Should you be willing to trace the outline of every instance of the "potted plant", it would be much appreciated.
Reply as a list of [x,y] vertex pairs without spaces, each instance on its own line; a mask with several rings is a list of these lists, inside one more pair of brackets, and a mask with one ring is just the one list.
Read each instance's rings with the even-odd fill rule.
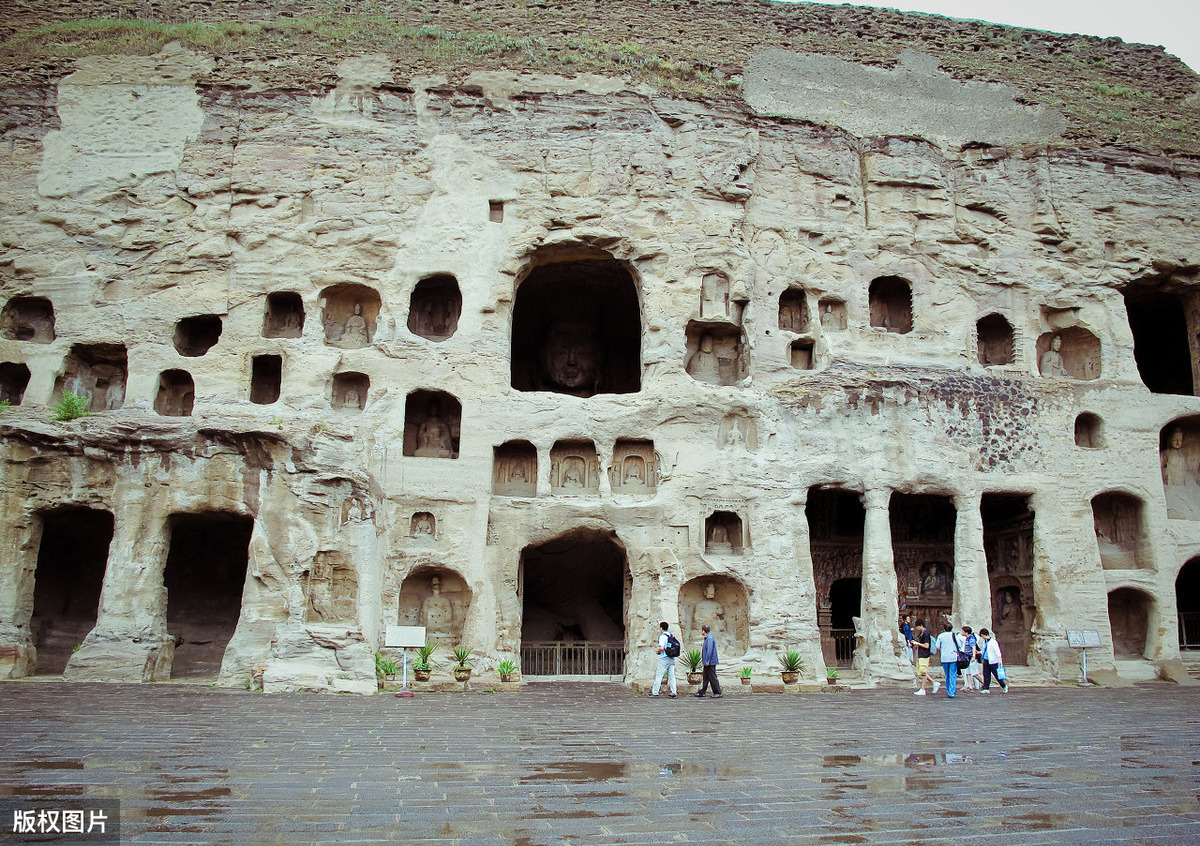
[[700,649],[692,649],[683,656],[684,661],[688,667],[687,680],[688,684],[700,684],[702,680],[702,655]]
[[385,656],[381,653],[377,652],[375,658],[377,677],[384,680],[390,681],[394,680],[397,670],[397,666],[395,662]]
[[779,658],[782,670],[781,674],[784,684],[794,684],[798,682],[802,663],[801,657],[798,651],[794,650],[789,650],[780,654]]
[[497,671],[502,682],[510,682],[517,668],[515,662],[506,659],[500,662],[497,666]]
[[472,666],[469,662],[470,654],[469,648],[461,646],[453,648],[453,653],[456,661],[456,665],[453,669],[454,678],[458,681],[465,682],[470,678]]
[[747,666],[740,668],[739,677],[742,685],[747,685],[751,683],[752,668]]
[[417,659],[413,667],[415,681],[427,682],[431,674],[431,656],[437,646],[437,641],[431,641],[418,648],[417,655]]
[[827,683],[834,686],[837,682],[839,676],[837,668],[834,666],[828,666],[826,670]]

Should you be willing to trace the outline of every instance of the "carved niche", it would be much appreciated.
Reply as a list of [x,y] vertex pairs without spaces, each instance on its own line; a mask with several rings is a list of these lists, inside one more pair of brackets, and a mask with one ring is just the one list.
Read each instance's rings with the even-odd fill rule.
[[594,444],[589,440],[557,441],[551,451],[551,492],[556,495],[591,495],[598,492],[599,488],[600,465]]
[[1101,343],[1095,335],[1082,327],[1074,326],[1055,332],[1047,332],[1038,338],[1037,351],[1040,375],[1046,378],[1063,378],[1081,380],[1093,380],[1101,377]]
[[425,626],[427,639],[437,641],[447,647],[459,645],[471,601],[471,593],[464,579],[453,571],[439,567],[424,567],[405,578],[402,583],[398,600],[398,625]]
[[438,342],[445,341],[455,334],[462,307],[462,296],[455,276],[446,274],[431,277],[418,282],[411,296],[408,323],[409,331],[421,337]]
[[305,318],[303,300],[298,292],[272,292],[267,295],[262,336],[276,338],[298,338],[302,337]]
[[40,297],[13,297],[8,302],[0,315],[0,335],[11,340],[48,344],[55,340],[55,317],[52,302],[48,299]]
[[1013,328],[1006,318],[994,312],[982,318],[976,323],[977,356],[979,363],[985,367],[1011,365],[1014,359]]
[[802,288],[789,288],[780,295],[779,301],[778,326],[782,330],[798,333],[807,332],[809,327],[809,315],[806,295]]
[[1095,449],[1104,447],[1104,442],[1101,417],[1091,413],[1082,413],[1075,419],[1074,432],[1076,445],[1082,448]]
[[432,542],[438,538],[437,520],[434,514],[428,511],[421,511],[413,514],[410,521],[409,537],[419,542]]
[[704,520],[705,555],[741,555],[746,544],[743,534],[743,526],[741,518],[736,512],[718,510],[713,512]]
[[911,284],[906,280],[896,276],[885,276],[873,280],[869,287],[870,325],[893,333],[906,334],[913,329],[913,318]]
[[309,569],[304,575],[304,588],[307,605],[307,616],[309,622],[338,623],[354,623],[357,618],[357,605],[358,585],[357,574],[347,552],[343,550],[322,550],[315,555]]
[[194,382],[192,377],[186,370],[172,369],[163,372],[160,376],[154,406],[156,413],[166,416],[191,416],[195,399]]
[[700,315],[702,319],[726,319],[731,316],[730,283],[727,275],[719,271],[710,271],[702,276],[701,287]]
[[708,624],[716,638],[720,654],[731,656],[744,654],[749,647],[749,605],[745,588],[736,580],[727,576],[714,574],[698,577],[687,582],[680,588],[678,610],[685,648],[699,647],[703,640],[702,626]]
[[404,456],[457,459],[458,453],[461,419],[461,404],[453,395],[438,391],[419,390],[409,394],[406,401],[404,445]]
[[514,497],[531,497],[536,495],[537,475],[537,450],[530,442],[521,440],[507,442],[494,448],[493,471],[493,494]]
[[173,341],[178,354],[187,357],[199,357],[205,355],[218,341],[222,333],[223,325],[220,315],[209,314],[182,318],[176,324]]
[[847,328],[846,306],[843,301],[835,299],[822,299],[819,303],[819,321],[824,331],[841,331]]
[[381,301],[378,292],[368,286],[351,283],[345,283],[326,288],[321,292],[322,308],[322,321],[326,344],[347,349],[361,348],[370,344],[374,337],[381,308]]
[[1119,492],[1108,492],[1097,495],[1092,501],[1094,524],[1103,568],[1107,570],[1126,569],[1135,569],[1145,566],[1144,533],[1142,522],[1142,501],[1135,496]]
[[655,457],[653,442],[646,440],[618,440],[615,445],[610,476],[611,489],[615,493],[633,496],[651,496],[655,493],[658,479],[658,469]]
[[370,380],[367,374],[355,372],[334,373],[332,384],[332,392],[331,403],[333,408],[354,411],[360,411],[365,408],[370,384]]
[[0,400],[8,401],[11,405],[20,405],[31,377],[31,372],[26,364],[14,362],[0,363]]
[[79,396],[89,398],[89,410],[95,412],[119,409],[124,403],[127,372],[127,353],[123,344],[75,344],[64,361],[64,372],[56,381],[55,393],[56,398],[68,390]]
[[1165,427],[1160,435],[1160,463],[1168,517],[1173,519],[1200,520],[1200,416],[1176,421]]
[[712,385],[731,386],[748,375],[748,360],[744,335],[739,327],[729,324],[716,324],[691,321],[687,327],[687,343],[686,372],[698,381]]

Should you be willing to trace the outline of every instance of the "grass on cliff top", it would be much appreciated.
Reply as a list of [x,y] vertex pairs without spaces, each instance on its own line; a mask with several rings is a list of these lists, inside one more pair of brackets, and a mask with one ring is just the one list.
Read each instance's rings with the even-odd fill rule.
[[703,95],[738,86],[738,78],[719,79],[710,65],[655,55],[634,41],[611,45],[597,39],[580,38],[552,48],[542,38],[511,35],[501,31],[452,31],[434,24],[412,26],[380,16],[317,16],[279,20],[166,23],[152,20],[110,18],[56,22],[21,32],[0,43],[0,53],[27,61],[49,58],[75,58],[93,55],[153,55],[173,40],[195,51],[217,56],[244,51],[320,55],[347,55],[356,51],[381,53],[442,69],[474,64],[486,57],[496,58],[514,66],[541,69],[620,73],[671,90]]

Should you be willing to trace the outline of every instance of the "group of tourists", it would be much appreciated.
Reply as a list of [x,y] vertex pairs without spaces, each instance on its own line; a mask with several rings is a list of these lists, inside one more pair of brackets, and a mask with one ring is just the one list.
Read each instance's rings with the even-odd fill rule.
[[[649,696],[657,698],[665,675],[668,681],[670,698],[677,698],[677,685],[675,673],[676,658],[680,655],[681,647],[679,642],[669,630],[669,624],[665,621],[660,623],[660,632],[656,652],[659,657],[655,680]],[[717,675],[718,658],[716,641],[709,625],[705,624],[701,628],[704,638],[701,654],[701,660],[703,671],[703,681],[701,689],[693,696],[704,699],[711,685],[712,698],[722,698],[723,694]]]
[[934,639],[926,628],[924,619],[918,619],[913,625],[910,615],[904,615],[900,628],[910,661],[915,660],[917,687],[914,695],[925,696],[929,687],[936,694],[942,683],[927,675],[931,653],[936,653],[944,671],[946,694],[950,699],[956,696],[960,671],[963,676],[962,689],[990,693],[993,676],[1003,692],[1008,693],[1009,687],[999,643],[986,628],[980,630],[977,637],[970,626],[963,625],[960,633],[956,633],[952,624],[946,622],[941,633]]

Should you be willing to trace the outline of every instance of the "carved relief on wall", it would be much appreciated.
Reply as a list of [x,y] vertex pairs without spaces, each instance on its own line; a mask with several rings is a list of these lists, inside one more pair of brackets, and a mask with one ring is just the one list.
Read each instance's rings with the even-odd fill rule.
[[732,413],[725,416],[719,426],[717,436],[717,447],[723,449],[743,450],[753,451],[757,449],[758,443],[758,436],[756,423],[752,417]]
[[698,381],[713,385],[733,385],[748,374],[748,357],[745,351],[744,337],[736,326],[705,324],[692,321],[687,326],[687,345],[686,372]]
[[348,526],[365,521],[374,522],[374,510],[370,500],[364,497],[351,496],[343,501],[340,511],[340,526]]
[[534,445],[526,441],[510,441],[495,448],[493,466],[493,494],[515,497],[531,497],[536,495],[537,473],[537,453]]
[[655,493],[658,479],[658,470],[652,441],[632,440],[618,440],[614,448],[613,462],[610,471],[610,483],[612,491],[619,494],[635,496],[651,496]]
[[701,288],[700,316],[706,319],[730,317],[730,285],[728,275],[718,271],[712,271],[705,274],[702,279]]
[[781,330],[797,333],[807,332],[809,327],[809,317],[807,301],[805,291],[801,288],[789,288],[780,295],[779,302],[778,325]]
[[369,345],[374,337],[381,306],[379,294],[373,289],[359,284],[343,284],[329,287],[322,291],[322,320],[326,343],[335,346],[347,349],[361,348]]
[[462,307],[462,296],[456,279],[450,275],[438,275],[419,281],[411,297],[407,328],[414,334],[438,342],[448,339],[455,334]]
[[431,512],[421,511],[413,514],[410,520],[410,526],[409,537],[419,542],[432,542],[438,538],[437,520]]
[[1142,502],[1132,495],[1116,492],[1110,492],[1095,496],[1092,501],[1094,523],[1103,569],[1134,569],[1145,566],[1142,521]]
[[89,410],[95,412],[119,409],[124,403],[127,366],[127,355],[124,345],[108,344],[75,344],[64,362],[64,372],[56,382],[56,401],[63,391],[69,390],[77,395],[90,399]]
[[590,440],[558,441],[551,450],[551,492],[556,495],[591,495],[599,492],[600,466],[594,444]]
[[423,567],[403,580],[400,591],[397,616],[399,625],[425,626],[427,639],[440,641],[443,650],[460,643],[464,624],[470,607],[471,595],[465,581],[456,573],[445,568],[433,567]]
[[847,328],[846,307],[844,301],[832,299],[822,299],[819,303],[819,321],[824,331],[842,331]]
[[1170,424],[1163,431],[1160,442],[1160,462],[1168,518],[1200,521],[1200,420],[1190,418]]
[[1102,376],[1100,340],[1092,333],[1081,327],[1074,326],[1055,332],[1048,332],[1038,338],[1037,351],[1040,375],[1046,378],[1057,378],[1083,380],[1093,380]]
[[942,544],[907,544],[894,549],[894,563],[897,577],[900,605],[906,612],[926,619],[928,627],[937,633],[945,616],[951,614],[952,608],[954,569],[953,562],[953,546]]
[[343,550],[324,550],[316,553],[309,569],[304,575],[304,588],[307,605],[306,622],[339,623],[355,623],[357,619],[357,605],[358,585],[357,574],[347,552]]
[[707,575],[690,580],[680,587],[678,612],[682,631],[681,639],[685,649],[699,648],[703,641],[702,625],[708,624],[717,640],[719,656],[726,660],[745,653],[749,645],[749,611],[746,590],[737,580],[721,575]]
[[52,303],[49,299],[38,297],[14,297],[8,301],[0,315],[0,335],[7,339],[37,343],[48,344],[55,340],[55,317]]
[[461,422],[461,405],[456,398],[446,392],[419,390],[408,395],[405,408],[404,456],[457,459]]
[[717,510],[712,512],[705,520],[705,555],[741,555],[746,545],[741,517],[737,513],[730,511]]

